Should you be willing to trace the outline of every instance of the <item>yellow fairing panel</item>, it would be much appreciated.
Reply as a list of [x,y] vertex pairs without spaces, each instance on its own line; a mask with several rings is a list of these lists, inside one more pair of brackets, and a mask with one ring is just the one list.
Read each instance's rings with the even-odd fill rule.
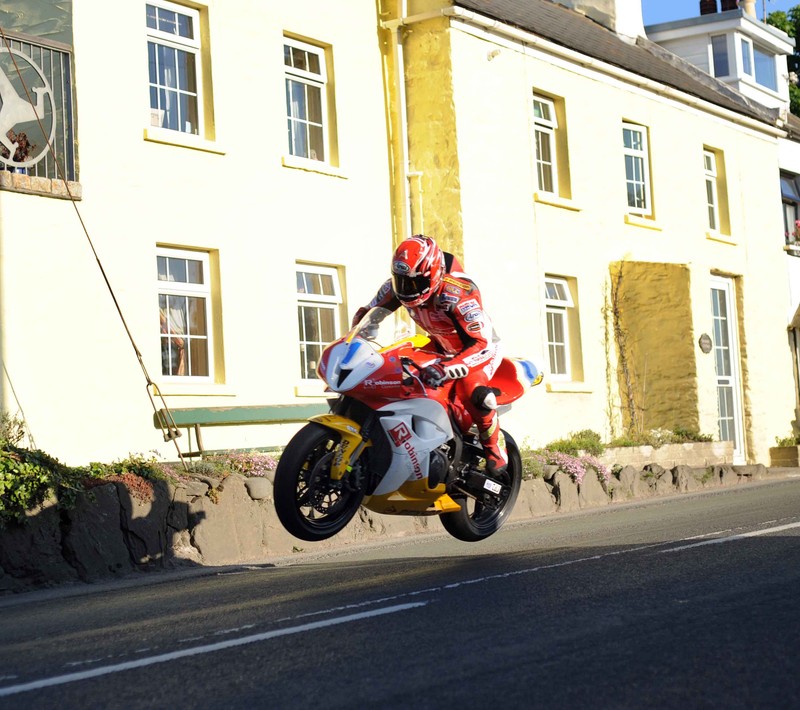
[[[337,447],[331,467],[331,478],[339,481],[351,467],[353,454],[362,442],[361,430],[359,425],[352,420],[337,414],[324,414],[315,416],[309,419],[341,434],[341,441]],[[364,446],[370,446],[371,442],[364,442]]]
[[427,485],[427,479],[418,481],[409,481],[405,483],[395,492],[377,496],[372,496],[365,498],[362,504],[368,509],[376,513],[400,515],[413,515],[426,514],[433,515],[461,510],[461,506],[446,493],[444,483],[430,490]]

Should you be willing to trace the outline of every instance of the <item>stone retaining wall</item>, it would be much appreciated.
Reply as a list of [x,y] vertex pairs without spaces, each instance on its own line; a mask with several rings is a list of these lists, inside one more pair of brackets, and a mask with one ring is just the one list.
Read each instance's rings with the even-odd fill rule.
[[[186,566],[210,566],[257,562],[268,558],[422,533],[443,531],[437,518],[376,515],[362,508],[352,523],[333,539],[316,544],[297,540],[284,531],[276,517],[268,479],[247,479],[235,474],[221,480],[199,478],[180,483],[157,482],[151,501],[138,500],[122,482],[108,483],[82,495],[73,510],[59,510],[53,500],[30,514],[26,524],[8,526],[0,536],[0,594],[65,583],[86,583],[158,569]],[[511,520],[520,520],[649,497],[740,484],[763,477],[767,470],[763,465],[742,467],[723,465],[696,467],[680,465],[667,469],[658,464],[648,464],[641,469],[626,465],[606,484],[590,471],[579,486],[562,470],[551,471],[548,477],[524,481]]]

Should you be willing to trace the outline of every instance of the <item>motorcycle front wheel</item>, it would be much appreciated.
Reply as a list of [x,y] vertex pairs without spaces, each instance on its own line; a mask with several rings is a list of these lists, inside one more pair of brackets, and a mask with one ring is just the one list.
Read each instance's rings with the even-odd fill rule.
[[303,427],[288,443],[279,460],[274,479],[274,499],[277,516],[286,530],[297,538],[308,541],[320,541],[331,537],[341,531],[350,521],[358,510],[365,492],[350,490],[344,481],[335,481],[330,478],[331,463],[336,453],[340,438],[339,433],[313,422]]
[[518,496],[522,479],[522,462],[518,447],[512,437],[503,431],[508,457],[507,473],[510,479],[510,491],[506,500],[496,506],[485,505],[466,495],[454,497],[461,506],[459,511],[443,514],[440,517],[443,526],[447,532],[457,539],[468,542],[480,541],[494,534],[502,525],[512,510]]

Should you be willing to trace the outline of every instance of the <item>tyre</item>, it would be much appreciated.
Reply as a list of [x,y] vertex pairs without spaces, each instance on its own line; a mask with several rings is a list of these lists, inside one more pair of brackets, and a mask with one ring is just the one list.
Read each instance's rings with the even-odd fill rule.
[[461,506],[461,510],[451,513],[442,514],[440,518],[443,526],[447,532],[457,539],[468,542],[480,541],[494,534],[501,526],[512,510],[520,489],[522,478],[522,463],[518,447],[509,433],[503,432],[505,439],[508,457],[507,471],[510,479],[510,491],[508,497],[497,506],[484,504],[466,495],[453,497]]
[[308,541],[320,541],[331,537],[341,531],[351,520],[359,508],[365,492],[351,490],[344,481],[335,481],[330,478],[331,463],[336,453],[340,438],[339,433],[313,422],[303,427],[290,441],[280,457],[274,478],[274,497],[276,513],[281,523],[288,532],[297,538]]

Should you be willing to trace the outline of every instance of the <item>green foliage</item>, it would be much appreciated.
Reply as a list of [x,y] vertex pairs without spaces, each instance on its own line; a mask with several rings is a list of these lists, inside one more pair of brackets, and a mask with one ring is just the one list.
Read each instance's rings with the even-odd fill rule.
[[[800,37],[800,5],[796,5],[786,12],[775,11],[768,14],[766,23],[783,31],[792,38]],[[790,110],[792,114],[800,116],[800,88],[790,81],[789,85],[790,103]],[[793,54],[787,57],[788,70],[796,74],[800,73],[800,49],[796,48]]]
[[776,446],[781,447],[789,447],[796,446],[800,445],[800,435],[790,434],[789,436],[783,437],[775,437]]
[[0,411],[0,446],[8,444],[15,446],[21,442],[25,435],[25,424],[21,419],[4,411]]
[[604,445],[599,434],[591,430],[586,429],[576,432],[571,432],[568,438],[556,440],[546,445],[545,449],[554,452],[559,452],[575,456],[586,453],[596,456],[602,454],[605,449]]
[[20,522],[24,520],[27,512],[42,504],[51,492],[69,497],[80,485],[69,469],[42,451],[22,449],[6,442],[0,449],[0,528],[12,521]]
[[609,443],[609,447],[622,447],[651,446],[657,449],[666,444],[704,442],[709,442],[715,440],[712,436],[700,433],[696,430],[681,427],[677,427],[673,430],[665,429],[658,429],[643,431],[628,431],[624,435],[615,438]]

